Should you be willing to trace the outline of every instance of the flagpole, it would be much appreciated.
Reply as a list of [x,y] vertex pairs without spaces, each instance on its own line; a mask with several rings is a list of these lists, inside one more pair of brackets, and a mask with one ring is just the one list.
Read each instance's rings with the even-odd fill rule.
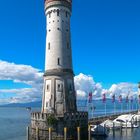
[[138,99],[136,102],[136,110],[138,110]]
[[102,101],[104,105],[105,117],[107,113],[106,112],[106,94],[104,92],[102,95]]
[[123,111],[123,106],[122,102],[123,104],[122,95],[120,95],[119,98],[119,102],[121,105],[121,114]]
[[94,105],[92,100],[92,119],[94,116]]
[[92,107],[92,119],[94,116],[94,109]]
[[115,100],[114,103],[114,116],[116,112],[115,110],[116,106],[115,108]]
[[129,114],[131,111],[131,101],[129,101]]
[[123,105],[121,101],[121,113],[123,113]]
[[105,117],[107,113],[106,110],[106,101],[105,103]]
[[136,110],[138,110],[138,98],[136,101]]

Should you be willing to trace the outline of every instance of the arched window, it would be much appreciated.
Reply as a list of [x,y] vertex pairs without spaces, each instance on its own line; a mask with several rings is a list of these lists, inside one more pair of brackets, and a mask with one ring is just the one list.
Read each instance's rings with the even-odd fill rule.
[[57,61],[58,65],[60,65],[60,59],[59,57]]
[[50,50],[50,41],[48,44],[48,50]]
[[57,16],[59,16],[59,9],[57,9]]

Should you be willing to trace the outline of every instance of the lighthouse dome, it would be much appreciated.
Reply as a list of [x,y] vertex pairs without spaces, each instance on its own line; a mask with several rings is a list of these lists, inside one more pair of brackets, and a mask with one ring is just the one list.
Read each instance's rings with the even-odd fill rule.
[[69,8],[71,11],[72,4],[72,0],[45,0],[45,9],[50,7],[58,5],[62,5]]

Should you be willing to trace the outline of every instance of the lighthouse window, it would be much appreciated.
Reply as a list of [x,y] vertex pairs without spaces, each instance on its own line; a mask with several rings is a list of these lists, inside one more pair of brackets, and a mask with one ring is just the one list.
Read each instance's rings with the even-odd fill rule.
[[50,50],[50,43],[48,43],[48,50]]
[[61,86],[60,85],[59,83],[58,85],[58,90],[59,90]]
[[49,89],[49,85],[47,85],[47,91],[49,91],[50,87]]
[[60,58],[58,58],[58,65],[60,65]]
[[62,92],[63,90],[63,85],[62,84],[58,84],[57,87],[57,91]]
[[68,12],[66,12],[66,17],[68,17]]
[[72,91],[72,85],[70,83],[69,88],[69,90]]
[[49,19],[51,17],[51,13],[49,13]]
[[57,10],[57,16],[59,16],[59,10]]
[[70,46],[69,43],[67,43],[67,47],[69,50]]

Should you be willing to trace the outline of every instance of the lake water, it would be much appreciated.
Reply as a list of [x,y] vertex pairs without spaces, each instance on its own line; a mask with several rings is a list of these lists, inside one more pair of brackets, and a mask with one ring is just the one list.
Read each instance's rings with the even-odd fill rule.
[[140,128],[136,128],[134,129],[122,129],[122,131],[118,130],[117,130],[114,132],[110,131],[110,132],[109,136],[105,138],[103,137],[95,137],[91,139],[94,140],[139,140],[140,138]]
[[[0,140],[26,140],[26,128],[30,123],[30,114],[31,112],[26,110],[26,108],[1,108],[0,106]],[[37,108],[36,110],[38,110]]]
[[[30,123],[30,114],[31,112],[26,110],[26,108],[8,108],[0,107],[0,140],[26,140],[26,128]],[[91,140],[139,140],[140,136],[140,128],[136,128],[138,129],[124,129],[121,131],[115,131],[115,133],[114,134],[111,130],[109,137],[105,138],[99,137],[94,138]],[[96,106],[96,110],[92,112],[93,111],[88,111],[90,112],[90,116],[94,115],[92,116],[104,115],[105,111],[104,104],[98,102],[94,104],[97,105],[98,103],[98,106]],[[114,110],[113,105],[110,103],[107,107],[106,112],[109,113],[113,112]],[[116,110],[116,112],[120,111],[120,105],[117,105]],[[124,111],[128,109],[126,105],[123,105]],[[39,111],[39,108],[36,108],[32,110]],[[80,110],[83,109],[82,107],[78,109]],[[133,106],[135,106],[134,104]]]

